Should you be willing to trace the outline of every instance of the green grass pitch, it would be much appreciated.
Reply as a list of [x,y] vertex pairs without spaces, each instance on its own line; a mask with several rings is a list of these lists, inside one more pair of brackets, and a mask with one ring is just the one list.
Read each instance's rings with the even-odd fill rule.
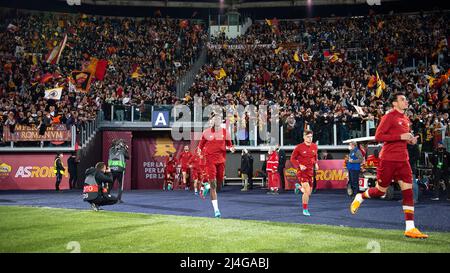
[[79,246],[79,252],[118,252],[135,253],[140,252],[163,253],[176,253],[204,252],[225,253],[231,252],[244,253],[278,252],[338,252],[342,253],[353,252],[450,252],[450,232],[429,232],[430,239],[422,240],[405,238],[401,230],[368,229],[332,226],[284,223],[261,221],[205,218],[167,215],[154,215],[103,211],[97,212],[64,209],[0,206],[0,252],[57,252],[68,253],[72,251],[73,242]]

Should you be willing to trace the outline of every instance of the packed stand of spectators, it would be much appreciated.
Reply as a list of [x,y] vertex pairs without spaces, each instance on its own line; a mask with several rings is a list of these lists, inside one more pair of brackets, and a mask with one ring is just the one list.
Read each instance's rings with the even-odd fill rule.
[[[187,72],[198,57],[207,36],[203,26],[191,23],[185,20],[165,18],[110,18],[106,17],[68,14],[40,13],[31,14],[16,11],[3,14],[0,26],[0,53],[1,57],[0,78],[0,131],[5,124],[14,130],[14,124],[35,125],[43,130],[52,123],[64,123],[69,127],[76,124],[78,132],[88,121],[95,119],[99,109],[110,109],[107,105],[135,105],[140,110],[144,111],[144,104],[173,104],[178,100],[176,96],[176,81]],[[68,78],[71,72],[88,68],[93,58],[108,60],[108,67],[103,80],[92,80],[89,92],[74,92],[69,89]],[[67,42],[58,64],[51,64],[46,61],[47,55],[63,38],[67,33]],[[44,99],[45,90],[60,86],[64,89],[60,100]]]
[[[315,132],[314,137],[322,145],[333,144],[333,128],[336,124],[338,144],[349,138],[366,136],[366,121],[372,137],[381,116],[389,109],[388,96],[396,91],[405,91],[410,103],[409,116],[413,123],[414,134],[420,134],[420,141],[424,151],[430,151],[442,140],[442,130],[449,137],[449,90],[448,85],[449,63],[448,46],[450,31],[448,27],[449,13],[438,12],[431,14],[370,16],[359,18],[335,18],[331,20],[317,19],[306,21],[278,21],[280,35],[264,21],[254,23],[245,35],[235,39],[227,39],[223,36],[212,39],[210,43],[217,46],[208,50],[208,64],[203,67],[185,99],[191,105],[195,96],[202,96],[204,105],[212,103],[223,105],[264,105],[279,104],[285,144],[296,144],[302,141],[303,130],[308,127]],[[249,116],[234,114],[231,122],[235,124],[234,131],[244,130],[243,136],[249,136]],[[386,88],[378,98],[376,95],[377,81],[373,82],[376,72],[385,83]],[[226,73],[226,77],[218,77],[221,67]],[[360,106],[364,114],[360,115],[354,106]],[[236,50],[231,45],[245,45]],[[299,57],[298,61],[294,60],[295,51]],[[258,46],[266,44],[270,47]]]

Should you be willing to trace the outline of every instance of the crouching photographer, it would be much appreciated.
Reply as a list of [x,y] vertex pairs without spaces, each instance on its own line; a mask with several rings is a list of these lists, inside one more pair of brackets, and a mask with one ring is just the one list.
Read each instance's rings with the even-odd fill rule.
[[106,167],[105,163],[101,162],[98,162],[95,167],[96,168],[92,167],[86,170],[85,174],[86,176],[83,191],[83,200],[90,203],[93,210],[96,211],[100,210],[99,206],[112,205],[117,203],[117,198],[109,194],[107,190],[107,185],[113,181],[110,169]]

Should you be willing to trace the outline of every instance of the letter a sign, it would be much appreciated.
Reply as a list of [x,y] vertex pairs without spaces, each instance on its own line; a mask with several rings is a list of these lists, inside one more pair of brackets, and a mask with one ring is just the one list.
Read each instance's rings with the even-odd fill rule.
[[169,120],[169,112],[167,111],[153,111],[152,118],[152,127],[160,128],[169,127],[170,127]]

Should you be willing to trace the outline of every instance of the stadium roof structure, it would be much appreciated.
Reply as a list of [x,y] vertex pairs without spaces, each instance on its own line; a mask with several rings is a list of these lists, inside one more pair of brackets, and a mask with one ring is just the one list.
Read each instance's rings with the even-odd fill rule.
[[[382,2],[394,2],[399,0],[264,0],[260,1],[256,0],[199,0],[195,1],[191,0],[158,1],[150,0],[80,0],[82,4],[92,5],[135,6],[165,7],[168,8],[224,8],[229,9],[258,8],[281,7],[292,7],[316,5],[354,5],[361,4],[378,5]],[[66,0],[58,0],[61,1],[68,1]]]
[[404,13],[424,11],[442,11],[450,9],[450,1],[434,0],[309,0],[188,0],[167,0],[163,1],[151,0],[47,0],[43,1],[29,0],[0,0],[0,7],[16,9],[50,12],[75,13],[80,13],[110,16],[152,17],[159,13],[161,17],[184,18],[193,18],[206,20],[209,16],[213,16],[231,11],[237,11],[244,17],[249,17],[255,20],[262,20],[266,18],[296,19],[322,17],[334,17],[367,16],[371,11],[375,14]]

